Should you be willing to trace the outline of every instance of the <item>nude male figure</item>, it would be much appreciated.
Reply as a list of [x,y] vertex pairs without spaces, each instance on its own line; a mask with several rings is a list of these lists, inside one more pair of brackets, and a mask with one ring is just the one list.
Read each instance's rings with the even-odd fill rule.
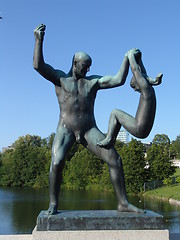
[[143,211],[128,203],[126,195],[124,177],[121,158],[113,147],[107,149],[97,146],[97,143],[101,141],[105,138],[104,134],[97,128],[94,113],[94,104],[97,90],[111,88],[123,85],[127,77],[129,66],[129,61],[127,56],[125,56],[119,71],[115,76],[86,76],[86,74],[89,70],[92,62],[90,56],[82,52],[76,53],[73,58],[72,66],[70,70],[67,74],[60,70],[56,70],[52,67],[44,62],[43,53],[43,41],[45,29],[45,25],[42,24],[34,30],[35,40],[35,45],[33,63],[34,69],[45,78],[54,84],[60,108],[60,117],[52,149],[52,160],[50,169],[49,180],[50,203],[49,204],[48,214],[53,214],[57,213],[58,205],[58,198],[62,177],[62,172],[64,165],[64,161],[66,153],[71,147],[75,141],[81,144],[95,154],[99,158],[104,160],[108,165],[112,184],[114,188],[118,202],[118,211],[127,211],[140,212]]

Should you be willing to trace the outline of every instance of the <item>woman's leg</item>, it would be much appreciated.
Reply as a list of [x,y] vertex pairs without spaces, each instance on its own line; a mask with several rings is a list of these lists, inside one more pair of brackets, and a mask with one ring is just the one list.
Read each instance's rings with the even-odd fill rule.
[[128,114],[120,110],[113,110],[110,116],[109,124],[108,128],[108,132],[106,138],[98,143],[97,145],[101,147],[106,147],[110,146],[114,144],[118,133],[122,125],[129,133],[130,133],[134,136],[138,136],[138,124],[135,118]]
[[[163,74],[161,73],[158,74],[155,79],[152,78],[147,75],[147,72],[144,65],[142,61],[142,55],[140,51],[139,53],[135,58],[136,61],[140,68],[139,71],[140,69],[140,71],[143,75],[146,80],[152,85],[157,85],[161,84],[162,80],[162,78]],[[131,60],[130,62],[130,66],[132,64]]]
[[[136,116],[135,118],[128,114],[120,110],[114,110],[111,114],[109,122],[108,132],[106,138],[98,143],[97,145],[98,145],[102,147],[108,146],[114,144],[115,141],[118,133],[122,125],[130,134],[131,134],[136,137],[143,138],[148,134],[144,134],[144,129],[146,124],[148,124],[147,119],[138,116],[143,116],[146,112],[146,116],[148,114],[147,111],[155,114],[155,111],[150,111],[149,109],[155,108],[155,96],[154,94],[150,94],[154,99],[150,100],[145,98],[145,96],[144,97],[140,97],[140,99],[137,111]],[[153,92],[152,91],[150,84],[149,86],[148,79],[150,83],[155,81],[147,76],[147,74],[145,68],[141,59],[141,53],[138,57],[138,63],[136,62],[135,53],[137,53],[137,49],[134,49],[128,52],[128,54],[129,62],[132,70],[133,76],[132,80],[131,81],[131,85],[134,89],[138,89],[138,90],[142,95],[147,95],[144,93],[149,91]],[[161,82],[162,74],[159,74],[156,79],[156,82]],[[145,113],[142,111],[146,111]],[[152,118],[151,116],[149,120]],[[151,107],[149,106],[152,105]]]

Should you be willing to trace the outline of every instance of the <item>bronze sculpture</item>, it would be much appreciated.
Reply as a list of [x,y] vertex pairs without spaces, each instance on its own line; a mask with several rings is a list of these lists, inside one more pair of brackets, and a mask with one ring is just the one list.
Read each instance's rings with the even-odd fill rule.
[[[113,146],[106,147],[98,146],[98,143],[105,139],[105,136],[97,127],[94,115],[94,105],[96,94],[98,90],[116,87],[120,86],[124,84],[129,70],[129,63],[128,54],[125,55],[123,62],[118,73],[114,76],[97,76],[99,75],[86,76],[86,74],[89,70],[92,62],[91,58],[88,54],[81,52],[76,53],[73,58],[71,70],[67,74],[60,70],[56,70],[52,67],[44,62],[43,53],[43,42],[45,30],[45,25],[42,24],[34,30],[35,40],[35,45],[33,63],[34,69],[40,73],[45,78],[54,84],[60,108],[60,117],[52,149],[52,159],[49,176],[49,188],[50,200],[48,212],[51,215],[57,213],[58,205],[58,198],[62,177],[62,172],[64,165],[64,159],[67,152],[71,147],[75,141],[81,144],[107,163],[108,165],[112,184],[118,200],[117,210],[127,212],[142,212],[142,210],[128,203],[125,187],[124,176],[121,158],[116,151]],[[139,56],[139,50],[134,50],[134,57]]]
[[149,134],[152,128],[154,121],[156,109],[156,98],[154,90],[152,85],[157,85],[161,84],[163,74],[159,73],[155,79],[150,78],[147,74],[141,58],[141,53],[139,50],[139,56],[135,57],[135,53],[137,54],[138,49],[131,49],[127,54],[133,75],[130,85],[136,91],[140,92],[140,98],[138,107],[135,118],[123,111],[117,109],[112,112],[109,121],[108,133],[105,139],[97,144],[102,147],[106,147],[110,145],[113,145],[116,139],[118,133],[122,125],[130,134],[136,137],[141,138],[146,138]]

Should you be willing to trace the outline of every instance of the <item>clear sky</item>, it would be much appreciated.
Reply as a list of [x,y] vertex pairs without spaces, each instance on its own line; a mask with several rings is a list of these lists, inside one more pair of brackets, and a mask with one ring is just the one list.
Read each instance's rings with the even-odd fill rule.
[[[41,23],[46,24],[46,30],[44,46],[44,60],[55,68],[64,70],[66,73],[70,68],[73,54],[78,51],[87,52],[94,60],[89,74],[110,75],[116,74],[120,67],[125,53],[133,47],[139,48],[142,52],[143,61],[149,75],[154,78],[160,71],[164,74],[163,83],[155,88],[157,100],[156,116],[153,128],[148,138],[144,139],[143,142],[150,142],[156,134],[167,134],[172,141],[180,134],[180,72],[179,68],[180,60],[180,0],[151,0],[147,1],[141,0],[131,0],[127,1],[115,0],[94,0],[88,1],[78,0],[74,1],[68,0],[53,0],[49,1],[39,0],[1,0],[0,14],[3,18],[0,22],[0,51],[1,55],[0,70],[0,149],[11,144],[19,137],[27,134],[38,135],[42,137],[48,137],[51,133],[56,131],[59,115],[59,109],[53,85],[42,77],[33,69],[32,64],[34,45],[34,29]],[[137,109],[139,98],[139,93],[133,91],[129,84],[132,74],[130,69],[125,85],[114,89],[102,90],[98,92],[95,105],[95,115],[98,126],[102,132],[107,132],[109,116],[112,110],[116,108],[123,110],[134,116]]]

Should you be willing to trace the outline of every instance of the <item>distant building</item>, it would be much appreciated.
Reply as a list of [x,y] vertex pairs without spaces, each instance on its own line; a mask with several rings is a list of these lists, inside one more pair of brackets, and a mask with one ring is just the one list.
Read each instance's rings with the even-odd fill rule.
[[152,142],[148,142],[146,143],[141,143],[143,144],[145,148],[144,151],[145,157],[147,157],[147,151],[150,146],[151,148]]
[[180,160],[178,159],[172,159],[171,161],[173,166],[180,168]]
[[2,148],[2,153],[3,153],[8,150],[14,150],[14,148],[11,144],[11,146],[5,147]]
[[142,143],[147,150],[150,146],[151,148],[152,142],[149,142],[143,143],[142,141]]
[[118,140],[124,143],[128,143],[129,141],[129,133],[125,130],[120,130],[118,134],[117,139]]

